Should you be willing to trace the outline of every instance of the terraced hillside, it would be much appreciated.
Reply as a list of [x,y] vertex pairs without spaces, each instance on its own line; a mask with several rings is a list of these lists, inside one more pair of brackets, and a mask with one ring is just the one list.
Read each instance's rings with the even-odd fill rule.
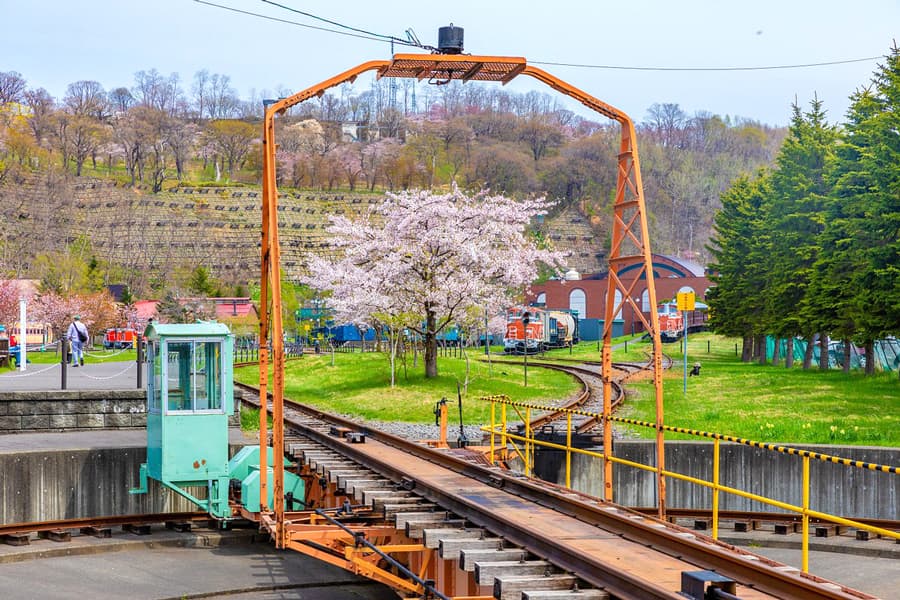
[[[122,265],[128,269],[166,274],[176,266],[205,264],[216,275],[232,281],[253,280],[258,272],[261,212],[261,190],[252,188],[183,187],[156,194],[116,186],[110,181],[80,178],[65,183],[35,178],[15,185],[0,186],[0,225],[12,242],[5,251],[28,252],[27,247],[51,248],[63,241],[82,235],[90,238],[97,256]],[[290,278],[295,280],[302,272],[309,253],[332,254],[326,230],[331,215],[360,215],[382,199],[380,195],[316,192],[281,192],[278,208],[283,267]],[[584,273],[599,269],[598,246],[588,221],[575,210],[567,210],[546,223],[546,234],[555,247],[572,251],[570,266]]]

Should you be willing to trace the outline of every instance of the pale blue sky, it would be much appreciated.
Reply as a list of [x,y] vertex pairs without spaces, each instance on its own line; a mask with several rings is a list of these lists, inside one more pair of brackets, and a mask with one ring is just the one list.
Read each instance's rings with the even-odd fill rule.
[[[451,23],[464,28],[466,53],[523,56],[533,63],[551,62],[644,67],[750,67],[828,62],[884,55],[900,35],[900,3],[896,0],[866,0],[854,3],[834,0],[755,0],[740,3],[684,0],[677,2],[643,0],[541,2],[466,0],[453,2],[284,0],[282,4],[365,30],[401,37],[411,27],[423,43],[436,45],[438,27]],[[187,90],[197,69],[226,74],[242,97],[249,98],[251,90],[300,90],[367,60],[390,57],[390,44],[342,36],[245,16],[188,0],[124,1],[0,0],[0,71],[18,70],[33,87],[42,87],[61,98],[67,84],[80,79],[97,80],[106,88],[134,85],[134,72],[154,68],[165,75],[178,71]],[[634,71],[537,65],[642,121],[651,103],[678,103],[689,115],[699,110],[750,118],[771,124],[787,124],[795,96],[805,107],[815,93],[823,100],[831,121],[843,121],[850,93],[869,82],[877,61],[791,70],[683,72]],[[240,9],[326,27],[333,27],[257,0],[209,0]],[[516,91],[550,90],[529,79],[520,78],[508,87]]]

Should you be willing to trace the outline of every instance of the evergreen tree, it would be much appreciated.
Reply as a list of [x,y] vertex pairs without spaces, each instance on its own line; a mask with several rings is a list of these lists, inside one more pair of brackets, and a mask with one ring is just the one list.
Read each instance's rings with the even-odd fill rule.
[[893,48],[885,63],[876,70],[871,86],[852,95],[842,142],[837,148],[835,161],[829,175],[833,188],[830,198],[822,246],[824,255],[816,265],[820,283],[816,291],[818,307],[827,309],[837,325],[834,332],[844,338],[852,338],[866,346],[866,371],[870,374],[874,370],[873,342],[883,336],[900,334],[900,50]]
[[766,224],[771,193],[768,174],[761,171],[755,180],[742,175],[721,197],[722,207],[716,214],[711,244],[707,248],[714,257],[714,262],[709,265],[710,278],[715,284],[707,296],[710,309],[710,325],[713,330],[724,335],[739,336],[744,339],[743,360],[750,361],[752,338],[766,332],[765,287],[769,275],[767,258],[769,237]]
[[135,303],[135,299],[129,287],[127,285],[123,287],[120,299],[121,303],[126,306],[131,306]]
[[[816,98],[810,104],[810,109],[805,115],[797,104],[793,104],[793,114],[789,132],[776,159],[776,168],[771,175],[773,198],[771,218],[772,242],[769,258],[770,274],[767,300],[772,321],[772,331],[779,337],[803,336],[812,343],[815,326],[823,326],[816,311],[804,310],[808,288],[814,272],[813,267],[819,254],[820,237],[824,228],[824,203],[830,187],[825,180],[826,167],[834,153],[837,136],[836,128],[827,124],[821,101]],[[805,360],[804,368],[810,365]]]
[[209,269],[199,264],[192,272],[187,284],[188,289],[193,293],[201,297],[212,297],[216,295],[217,287],[210,274]]
[[159,316],[162,323],[184,323],[193,322],[188,317],[188,313],[179,301],[177,295],[172,291],[168,291],[158,305],[156,311]]

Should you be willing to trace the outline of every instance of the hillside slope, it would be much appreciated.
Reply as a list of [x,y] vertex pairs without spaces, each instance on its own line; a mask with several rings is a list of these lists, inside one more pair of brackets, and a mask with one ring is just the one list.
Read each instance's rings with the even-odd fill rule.
[[[38,176],[0,186],[0,226],[5,233],[5,243],[0,247],[4,260],[20,273],[27,273],[36,254],[59,249],[80,236],[89,238],[96,257],[121,266],[135,291],[155,280],[165,280],[177,269],[204,265],[225,282],[252,282],[258,274],[261,225],[261,189],[250,187],[197,187],[185,186],[153,195],[139,189],[118,187],[111,181],[87,178],[56,179]],[[326,230],[331,215],[361,215],[382,199],[381,195],[319,192],[282,192],[279,201],[279,232],[282,250],[282,266],[289,278],[295,280],[303,273],[309,253],[330,255],[334,252]],[[584,273],[600,269],[603,252],[587,218],[571,207],[547,220],[542,228],[554,247],[571,252],[570,266]]]

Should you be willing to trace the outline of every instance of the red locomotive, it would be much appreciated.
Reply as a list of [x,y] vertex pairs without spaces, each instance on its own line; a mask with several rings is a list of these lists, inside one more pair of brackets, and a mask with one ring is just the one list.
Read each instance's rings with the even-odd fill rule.
[[[675,301],[661,303],[658,308],[660,333],[661,341],[665,343],[678,341],[684,335],[685,327],[683,312],[678,310]],[[687,329],[689,333],[707,329],[707,312],[704,304],[702,309],[687,311]]]
[[127,327],[123,328],[111,328],[107,329],[104,337],[103,344],[104,348],[111,349],[121,349],[134,348],[137,337],[137,332],[132,328]]

